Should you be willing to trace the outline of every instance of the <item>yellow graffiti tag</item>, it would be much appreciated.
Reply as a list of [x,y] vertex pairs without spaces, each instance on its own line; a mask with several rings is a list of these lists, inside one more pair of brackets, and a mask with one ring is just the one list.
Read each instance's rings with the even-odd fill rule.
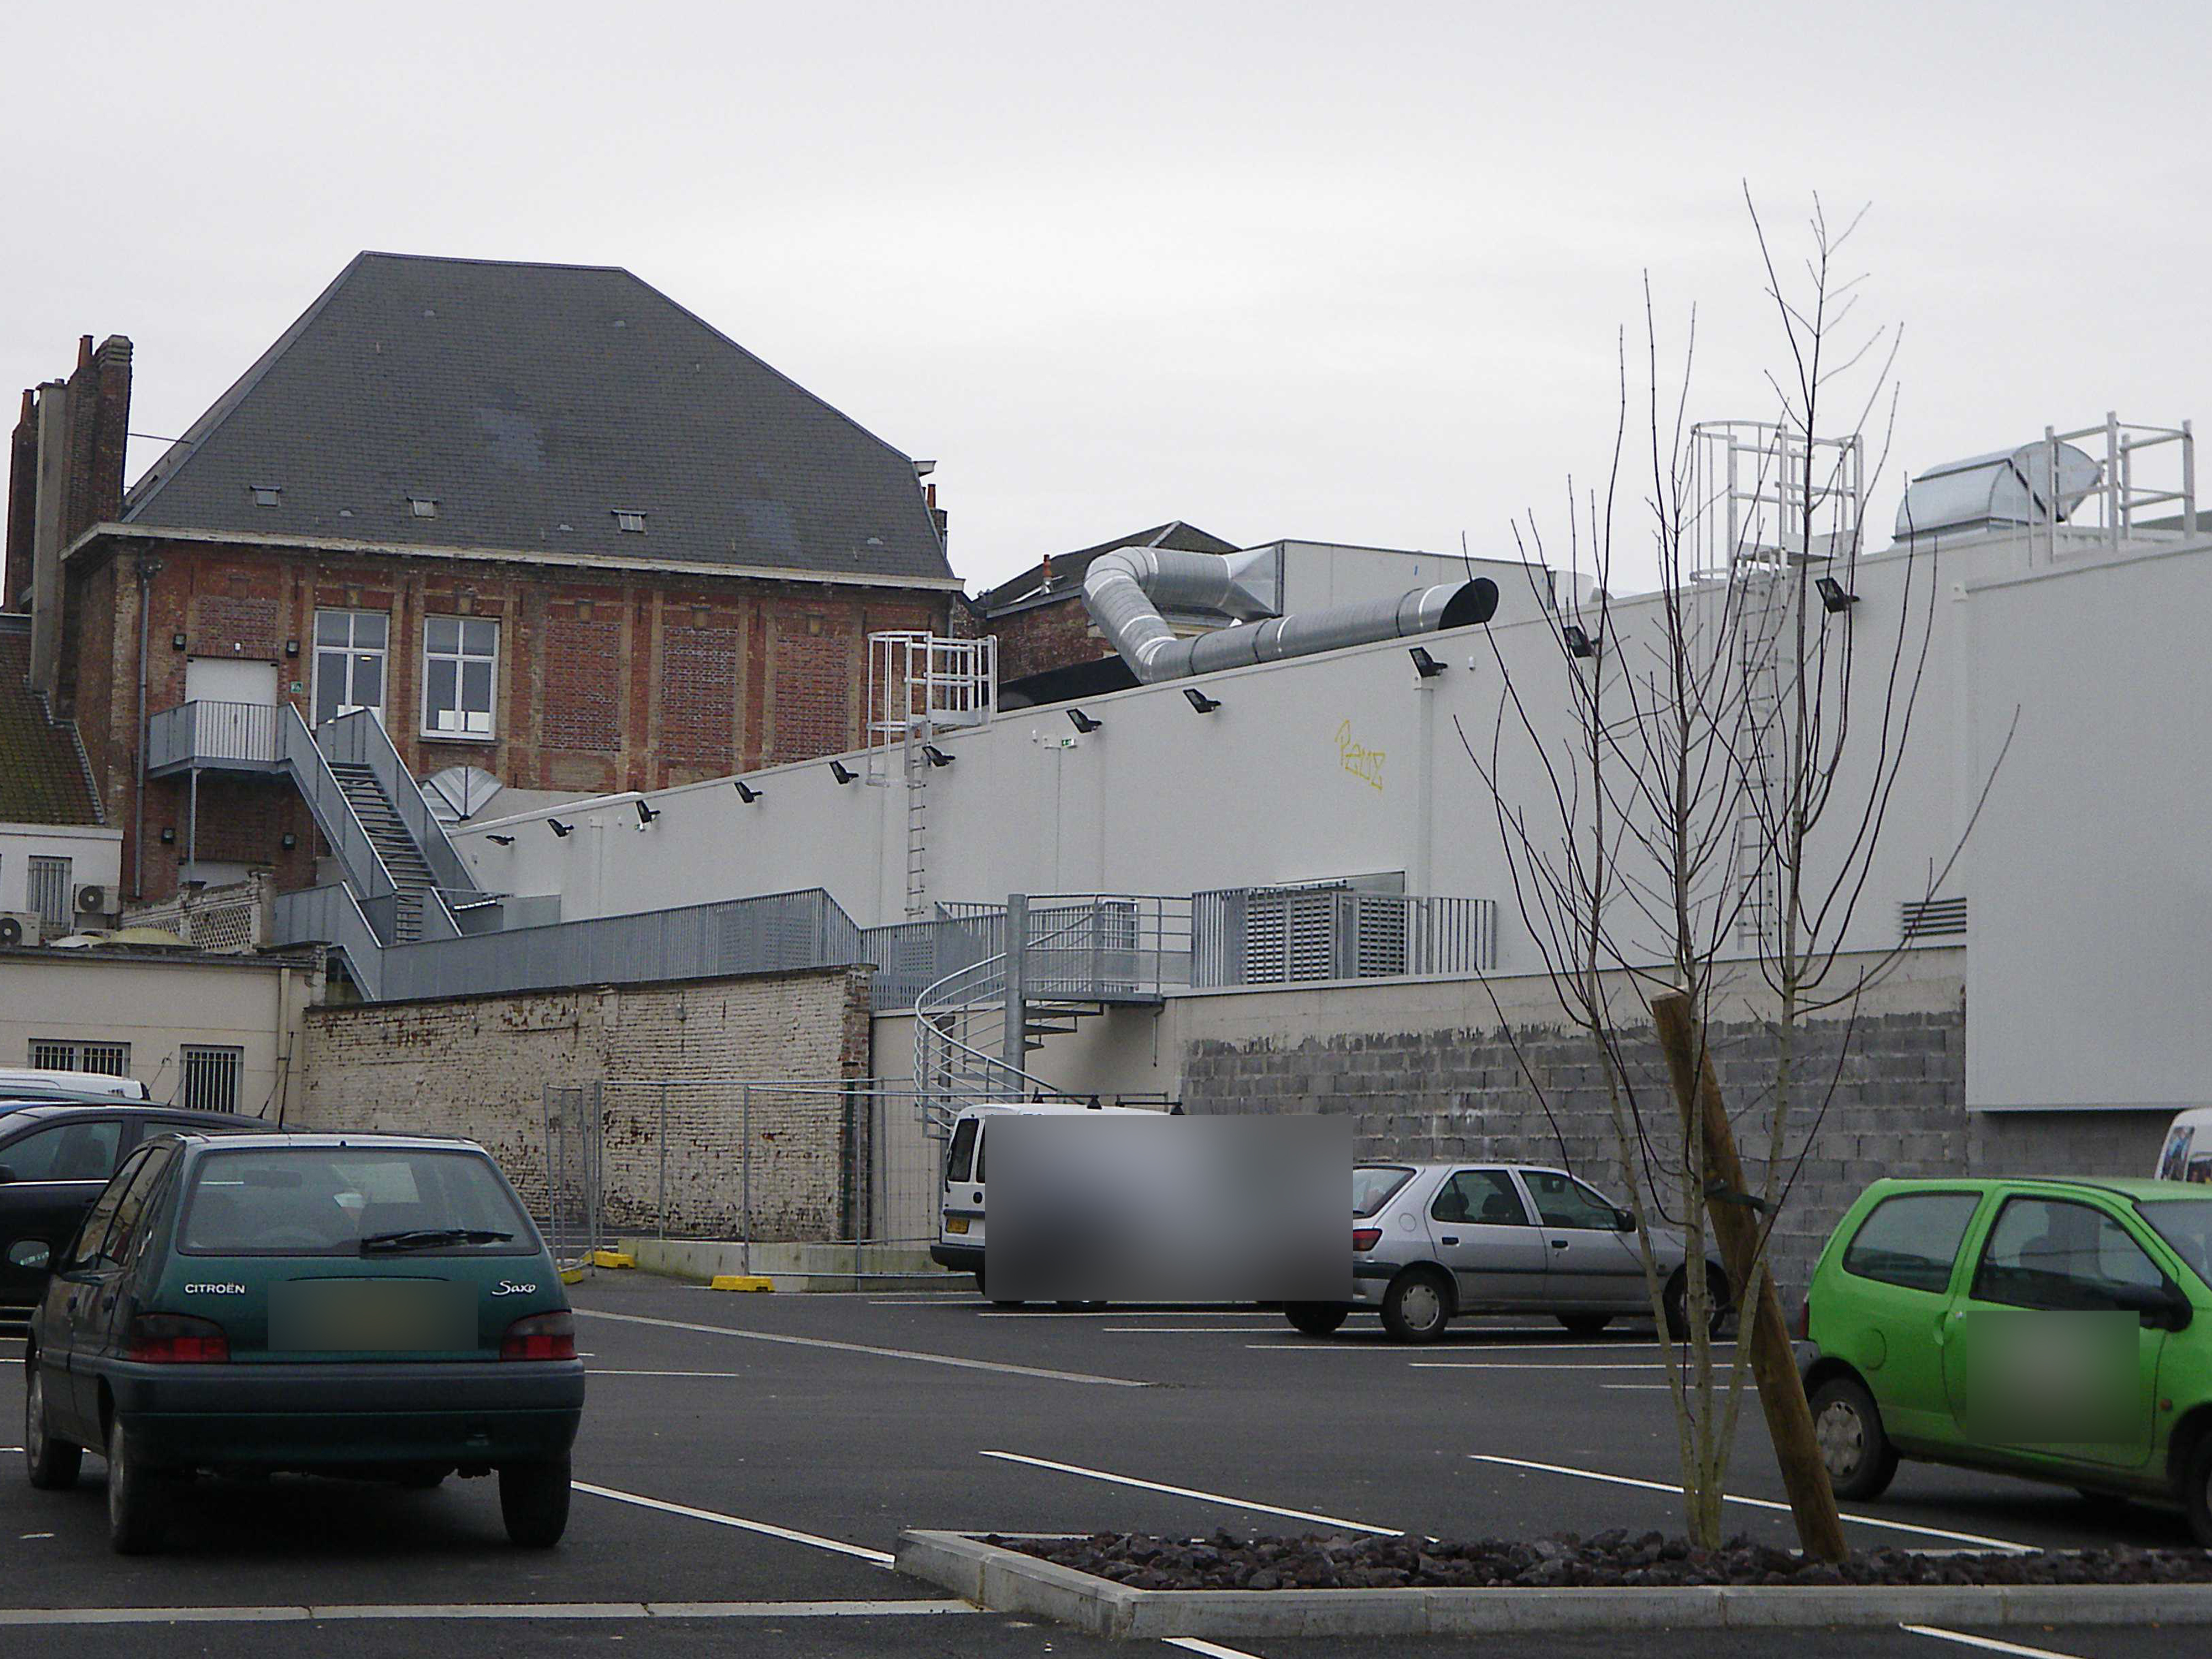
[[1352,736],[1350,723],[1347,720],[1340,725],[1335,735],[1337,750],[1342,769],[1378,791],[1383,789],[1382,772],[1386,757],[1384,751],[1361,744]]

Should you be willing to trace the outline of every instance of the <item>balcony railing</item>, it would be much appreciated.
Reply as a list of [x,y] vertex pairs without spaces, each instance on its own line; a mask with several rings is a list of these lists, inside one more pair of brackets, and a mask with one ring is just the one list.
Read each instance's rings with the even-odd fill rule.
[[1243,888],[1202,892],[1193,896],[1193,983],[1205,987],[1464,975],[1490,970],[1497,963],[1497,907],[1496,901],[1368,892],[1338,887]]
[[148,718],[147,769],[155,775],[176,767],[198,766],[213,769],[276,769],[282,763],[278,705],[195,700]]

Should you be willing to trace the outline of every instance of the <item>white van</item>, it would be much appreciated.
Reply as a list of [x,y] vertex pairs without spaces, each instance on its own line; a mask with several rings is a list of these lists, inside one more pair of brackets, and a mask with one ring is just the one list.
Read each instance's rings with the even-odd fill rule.
[[0,1099],[30,1099],[66,1095],[100,1095],[132,1102],[146,1102],[151,1097],[144,1083],[128,1077],[79,1071],[37,1068],[0,1067]]
[[989,1120],[1011,1113],[1085,1115],[1158,1116],[1157,1109],[1090,1105],[1069,1102],[988,1103],[963,1109],[953,1122],[941,1176],[939,1237],[930,1251],[932,1260],[942,1267],[974,1273],[979,1292],[989,1296],[985,1271],[986,1148]]
[[2157,1179],[2212,1185],[2212,1108],[2197,1108],[2179,1112],[2171,1125],[2154,1172]]

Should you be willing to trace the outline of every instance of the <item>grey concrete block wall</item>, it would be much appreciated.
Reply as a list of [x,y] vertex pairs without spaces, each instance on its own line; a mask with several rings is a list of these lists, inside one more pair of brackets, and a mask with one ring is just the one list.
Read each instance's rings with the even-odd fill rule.
[[[1232,1018],[1214,1018],[1215,1035],[1186,1043],[1182,1090],[1188,1111],[1312,1110],[1353,1115],[1360,1157],[1415,1160],[1476,1159],[1565,1164],[1602,1188],[1624,1192],[1620,1152],[1597,1049],[1583,1034],[1560,1026],[1477,1027],[1234,1036]],[[2160,1113],[1982,1114],[1966,1110],[1964,995],[1931,1007],[1814,1024],[1801,1030],[1796,1062],[1802,1085],[1780,1147],[1788,1193],[1773,1237],[1774,1272],[1787,1302],[1795,1302],[1832,1225],[1866,1183],[1881,1177],[2028,1172],[2148,1175],[2166,1118]],[[1714,1027],[1714,1060],[1754,1190],[1764,1179],[1774,1101],[1775,1040],[1765,1026],[1747,1021]],[[1661,1057],[1648,1029],[1628,1032],[1623,1054],[1630,1111],[1662,1158],[1679,1160],[1681,1133]],[[1671,1192],[1660,1207],[1680,1212]]]

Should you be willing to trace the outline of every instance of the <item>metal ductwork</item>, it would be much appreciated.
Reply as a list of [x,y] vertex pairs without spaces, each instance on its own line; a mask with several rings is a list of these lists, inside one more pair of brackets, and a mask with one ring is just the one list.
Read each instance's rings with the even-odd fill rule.
[[[1084,599],[1091,617],[1142,683],[1152,683],[1486,622],[1495,613],[1498,586],[1486,578],[1413,590],[1396,598],[1364,601],[1292,616],[1278,616],[1275,552],[1271,547],[1221,556],[1133,546],[1104,554],[1091,562],[1085,577]],[[1218,611],[1238,619],[1238,625],[1188,638],[1175,635],[1161,609]]]

